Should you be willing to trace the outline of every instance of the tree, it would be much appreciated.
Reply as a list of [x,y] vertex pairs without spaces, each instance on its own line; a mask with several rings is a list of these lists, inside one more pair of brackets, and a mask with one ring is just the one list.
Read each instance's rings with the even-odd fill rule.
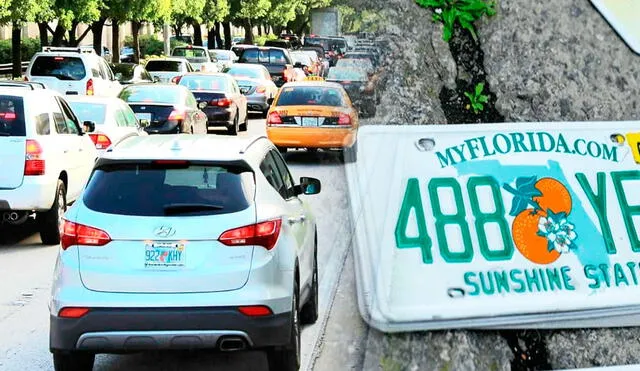
[[202,38],[201,29],[202,15],[206,0],[181,0],[172,0],[172,20],[176,30],[176,35],[179,35],[182,27],[185,24],[192,25],[194,32],[194,44],[202,47]]
[[240,25],[245,28],[245,43],[249,44],[253,44],[253,29],[254,21],[266,17],[272,6],[271,0],[231,0],[231,9],[232,23]]
[[172,13],[172,4],[171,0],[131,0],[128,5],[128,11],[126,19],[122,19],[131,21],[134,55],[134,62],[139,63],[140,58],[139,33],[141,26],[144,22],[154,22],[158,24],[162,24],[169,21]]
[[206,0],[202,13],[202,22],[206,24],[208,28],[208,32],[209,48],[212,48],[212,41],[215,41],[216,48],[221,48],[222,41],[220,36],[221,22],[230,15],[230,5],[228,0]]

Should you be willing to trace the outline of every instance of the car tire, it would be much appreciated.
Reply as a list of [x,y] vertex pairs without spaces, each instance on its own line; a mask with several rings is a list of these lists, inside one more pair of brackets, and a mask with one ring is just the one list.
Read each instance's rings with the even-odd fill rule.
[[292,303],[292,319],[290,324],[291,332],[289,344],[279,348],[275,348],[268,350],[267,355],[269,367],[269,371],[298,371],[300,367],[300,361],[301,357],[300,353],[301,345],[301,333],[299,313],[298,309],[299,289],[298,283],[295,281]]
[[249,120],[248,109],[247,112],[245,116],[245,120],[244,120],[243,124],[240,125],[239,130],[245,132],[248,130],[248,126]]
[[93,368],[95,360],[95,355],[90,353],[83,353],[75,352],[65,353],[57,352],[53,354],[54,371],[91,371]]
[[36,219],[42,242],[45,245],[55,245],[60,243],[60,228],[63,215],[67,208],[66,199],[66,189],[64,183],[59,178],[56,189],[56,195],[52,207],[48,211],[36,213]]
[[238,118],[238,114],[236,114],[233,123],[228,129],[228,134],[231,135],[236,135],[238,134],[239,126],[239,122],[238,124],[239,119]]
[[349,148],[344,148],[342,152],[344,162],[347,163],[355,163],[357,160],[357,141]]
[[308,300],[304,305],[301,311],[300,318],[301,324],[306,325],[314,324],[317,320],[319,316],[319,289],[318,276],[317,253],[317,243],[314,252],[314,261],[312,281],[311,294]]

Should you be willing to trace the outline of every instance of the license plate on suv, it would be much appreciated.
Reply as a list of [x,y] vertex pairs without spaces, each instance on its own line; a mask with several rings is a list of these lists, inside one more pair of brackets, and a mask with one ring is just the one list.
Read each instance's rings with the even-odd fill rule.
[[145,255],[144,259],[145,263],[145,267],[149,268],[160,267],[158,268],[166,267],[170,268],[175,267],[184,267],[186,262],[186,247],[184,243],[180,242],[147,242],[145,245]]

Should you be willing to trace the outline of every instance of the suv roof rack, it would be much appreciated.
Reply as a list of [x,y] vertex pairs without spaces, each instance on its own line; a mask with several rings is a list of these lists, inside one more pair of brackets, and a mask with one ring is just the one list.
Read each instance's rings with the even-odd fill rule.
[[32,90],[42,89],[46,89],[46,87],[43,83],[37,82],[20,81],[16,81],[6,80],[7,81],[0,80],[0,87],[8,87],[25,88],[29,88]]
[[42,48],[42,52],[70,52],[83,53],[96,54],[94,48],[91,46],[66,47],[56,47],[46,46]]

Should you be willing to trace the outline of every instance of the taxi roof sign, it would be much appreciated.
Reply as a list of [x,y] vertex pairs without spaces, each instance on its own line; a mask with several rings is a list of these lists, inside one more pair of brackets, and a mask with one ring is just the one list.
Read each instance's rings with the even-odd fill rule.
[[305,81],[325,81],[325,79],[323,77],[319,76],[307,76],[305,79]]
[[611,327],[640,325],[640,296],[636,295],[640,284],[640,192],[640,126],[638,122],[600,122],[401,126],[363,126],[358,133],[357,163],[346,165],[352,216],[355,224],[355,259],[359,308],[364,321],[384,332],[415,331],[455,328],[489,328],[494,329]]

